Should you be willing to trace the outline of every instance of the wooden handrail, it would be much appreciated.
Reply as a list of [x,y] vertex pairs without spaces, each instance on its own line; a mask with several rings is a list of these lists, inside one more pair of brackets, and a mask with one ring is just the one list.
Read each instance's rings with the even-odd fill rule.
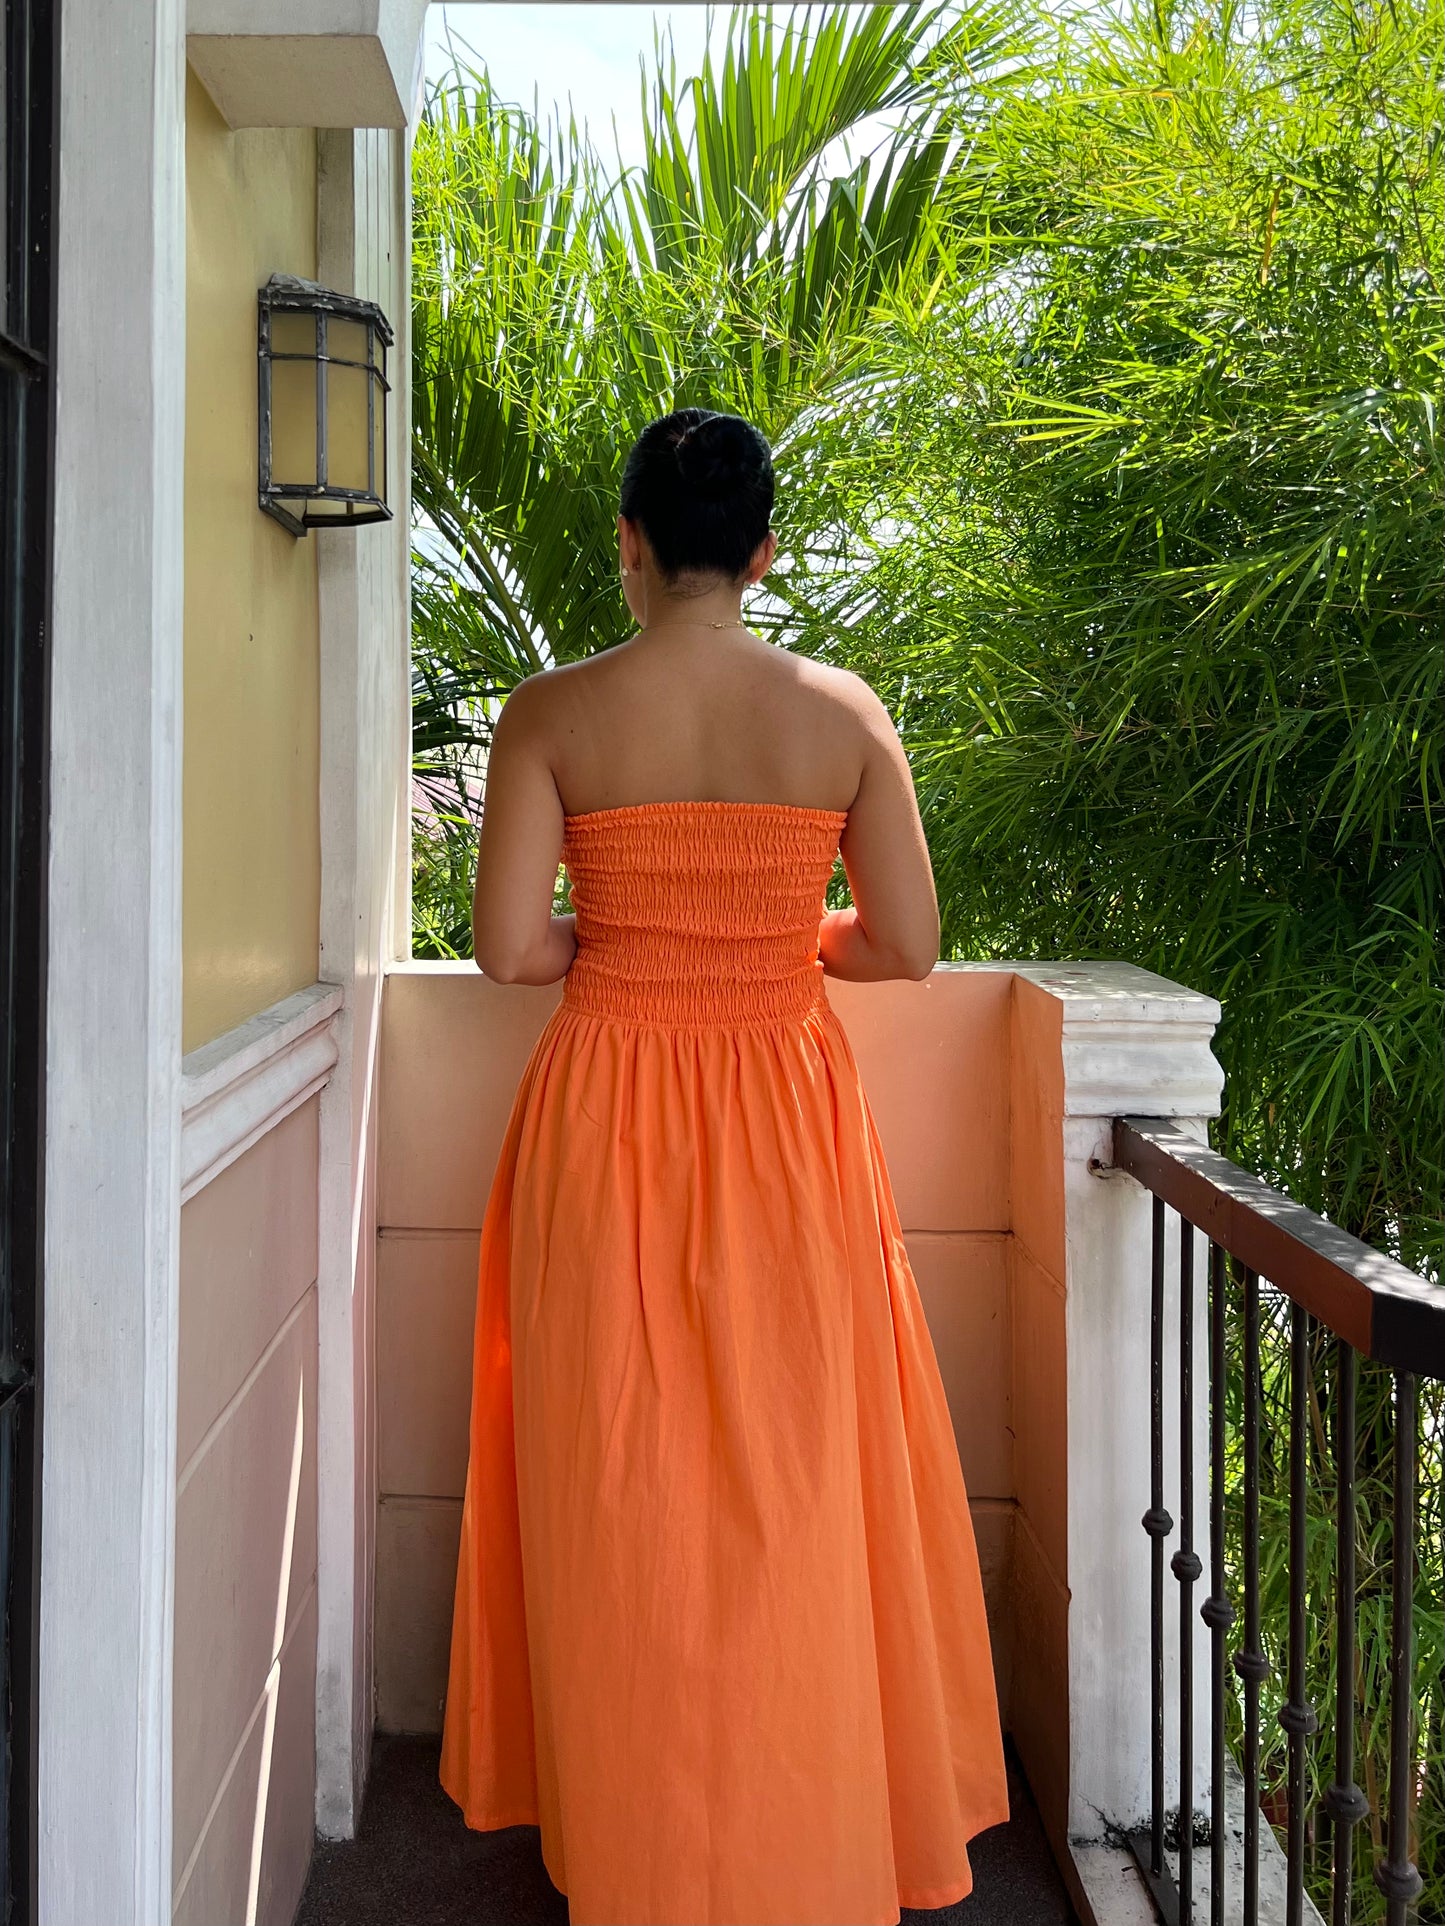
[[1313,1314],[1362,1355],[1392,1368],[1445,1378],[1445,1288],[1439,1287],[1247,1172],[1166,1120],[1133,1116],[1114,1119],[1113,1166],[1128,1173],[1233,1256]]

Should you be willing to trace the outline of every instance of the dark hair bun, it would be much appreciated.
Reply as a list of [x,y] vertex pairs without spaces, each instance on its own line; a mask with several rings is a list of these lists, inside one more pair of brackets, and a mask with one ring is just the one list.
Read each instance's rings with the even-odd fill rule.
[[622,515],[641,526],[663,575],[721,574],[731,580],[741,580],[769,529],[775,491],[769,443],[756,427],[739,416],[690,407],[651,421],[632,448],[623,471],[619,504]]
[[739,417],[721,414],[709,417],[683,431],[676,444],[677,467],[684,482],[701,496],[719,500],[755,478],[761,466],[758,431]]

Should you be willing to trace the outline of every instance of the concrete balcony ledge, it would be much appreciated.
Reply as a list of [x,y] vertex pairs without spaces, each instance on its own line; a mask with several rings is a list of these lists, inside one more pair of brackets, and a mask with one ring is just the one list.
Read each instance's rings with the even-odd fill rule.
[[[1149,1554],[1139,1519],[1148,1502],[1150,1200],[1136,1182],[1108,1168],[1114,1115],[1164,1116],[1202,1139],[1224,1082],[1211,1048],[1219,1003],[1127,963],[939,964],[924,982],[827,983],[827,993],[851,1040],[888,1162],[905,1237],[953,1416],[984,1573],[1001,1707],[1056,1862],[1080,1917],[1101,1926],[1148,1917],[1143,1884],[1110,1842],[1143,1822],[1149,1803]],[[383,1003],[379,1096],[377,1301],[379,1491],[376,1594],[378,1723],[384,1731],[435,1734],[440,1726],[466,1446],[478,1228],[520,1070],[562,990],[494,985],[469,964],[405,963],[388,972]],[[1166,1483],[1177,1490],[1178,1418],[1166,1408]],[[1196,1488],[1202,1493],[1207,1433],[1199,1400]],[[1208,1784],[1204,1723],[1196,1736],[1195,1785]],[[1172,1700],[1179,1653],[1166,1645],[1166,1692]],[[1201,1623],[1195,1676],[1207,1677],[1207,1632]]]

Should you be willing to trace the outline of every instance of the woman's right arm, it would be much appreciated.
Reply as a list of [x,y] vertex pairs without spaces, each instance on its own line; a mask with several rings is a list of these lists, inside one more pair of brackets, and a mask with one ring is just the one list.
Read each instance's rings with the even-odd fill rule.
[[819,949],[826,973],[846,980],[924,979],[938,957],[940,927],[934,880],[909,764],[886,707],[862,679],[849,678],[857,683],[853,704],[862,728],[862,765],[858,788],[839,844],[854,906],[826,913],[820,928]]
[[564,833],[564,814],[550,766],[552,671],[544,671],[516,686],[507,697],[493,733],[488,756],[473,903],[474,959],[485,974],[499,983],[545,985],[560,979],[569,967],[575,951],[575,918],[551,913]]

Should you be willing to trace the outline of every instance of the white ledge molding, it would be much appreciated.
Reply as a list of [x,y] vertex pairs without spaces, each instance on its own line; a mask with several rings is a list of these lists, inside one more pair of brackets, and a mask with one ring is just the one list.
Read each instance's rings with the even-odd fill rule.
[[1222,1012],[1218,1001],[1125,962],[1008,965],[1018,977],[1034,984],[1060,1003],[1065,1117],[1105,1117],[1128,1114],[1175,1118],[1208,1118],[1218,1115],[1225,1074],[1209,1046]]
[[326,1082],[339,1056],[332,1022],[344,999],[341,986],[319,982],[288,997],[182,1059],[181,1202],[186,1202]]
[[186,0],[187,58],[229,127],[403,128],[411,118],[419,95],[425,0],[268,0]]

